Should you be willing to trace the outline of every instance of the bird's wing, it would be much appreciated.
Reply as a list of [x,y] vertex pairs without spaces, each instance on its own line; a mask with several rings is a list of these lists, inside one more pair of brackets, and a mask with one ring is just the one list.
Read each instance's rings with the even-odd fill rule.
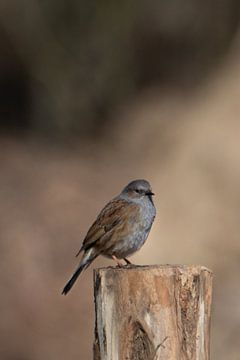
[[83,242],[82,246],[77,255],[83,250],[87,250],[100,239],[104,236],[104,238],[109,238],[106,236],[109,232],[109,236],[113,231],[111,230],[116,229],[124,223],[129,216],[132,211],[136,212],[136,204],[131,203],[123,199],[116,198],[109,202],[103,209],[100,213],[96,220],[90,228]]

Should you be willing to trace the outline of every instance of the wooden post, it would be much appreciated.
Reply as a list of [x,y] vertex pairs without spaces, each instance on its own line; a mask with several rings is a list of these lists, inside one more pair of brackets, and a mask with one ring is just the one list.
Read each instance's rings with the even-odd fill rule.
[[94,360],[209,360],[210,313],[212,292],[212,272],[203,266],[178,266],[164,265],[162,266],[130,266],[122,268],[104,268],[95,270],[94,275],[95,304],[96,320],[95,327]]

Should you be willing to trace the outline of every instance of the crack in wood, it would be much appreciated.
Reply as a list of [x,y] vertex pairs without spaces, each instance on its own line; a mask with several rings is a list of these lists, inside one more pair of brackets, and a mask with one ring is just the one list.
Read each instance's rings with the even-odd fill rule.
[[128,328],[127,334],[127,338],[128,342],[123,350],[123,354],[122,358],[128,360],[147,360],[145,359],[153,360],[155,353],[155,347],[146,330],[142,324],[138,321],[131,321]]
[[94,360],[155,360],[159,359],[177,360],[209,360],[209,339],[210,313],[212,289],[212,273],[201,266],[155,266],[119,269],[111,268],[96,270],[95,275],[95,296],[96,320],[94,350]]

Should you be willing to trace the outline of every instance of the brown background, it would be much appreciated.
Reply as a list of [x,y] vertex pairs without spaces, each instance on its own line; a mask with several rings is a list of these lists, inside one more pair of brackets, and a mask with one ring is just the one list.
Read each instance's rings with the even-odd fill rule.
[[1,126],[0,149],[0,210],[1,288],[0,359],[22,360],[91,359],[94,324],[92,278],[92,268],[112,263],[100,258],[83,274],[68,297],[60,296],[61,289],[77,262],[74,257],[88,228],[103,205],[129,181],[136,178],[145,178],[150,181],[156,194],[157,217],[147,243],[131,260],[140,264],[172,263],[205,265],[214,271],[214,289],[212,331],[212,359],[238,360],[240,352],[240,289],[239,285],[240,265],[239,217],[240,209],[240,144],[239,140],[240,128],[240,55],[238,33],[239,12],[238,1],[212,1],[207,4],[196,1],[135,2],[124,1],[118,6],[112,2],[62,1],[42,2],[34,1],[23,3],[3,1],[0,6],[0,116]]

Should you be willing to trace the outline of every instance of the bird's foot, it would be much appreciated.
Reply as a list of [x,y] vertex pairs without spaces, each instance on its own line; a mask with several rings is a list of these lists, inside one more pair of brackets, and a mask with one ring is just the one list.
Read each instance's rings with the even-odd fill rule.
[[117,266],[121,268],[124,267],[124,266],[116,256],[112,255],[112,259],[116,262]]
[[134,264],[130,262],[127,258],[124,258],[124,260],[126,263],[126,265],[124,266],[130,265],[134,265]]

